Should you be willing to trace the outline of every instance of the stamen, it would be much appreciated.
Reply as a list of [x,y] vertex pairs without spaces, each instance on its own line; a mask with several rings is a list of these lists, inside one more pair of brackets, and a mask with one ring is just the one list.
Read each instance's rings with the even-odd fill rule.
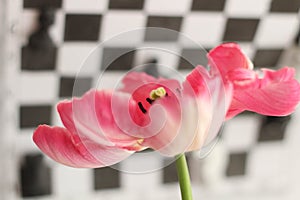
[[167,92],[166,91],[163,87],[159,87],[156,89],[151,91],[150,96],[149,94],[150,98],[150,99],[155,100],[162,97],[166,96]]
[[141,102],[138,102],[138,105],[141,111],[145,114],[147,111],[143,106]]
[[146,98],[146,101],[150,104],[151,104],[155,101],[149,98]]

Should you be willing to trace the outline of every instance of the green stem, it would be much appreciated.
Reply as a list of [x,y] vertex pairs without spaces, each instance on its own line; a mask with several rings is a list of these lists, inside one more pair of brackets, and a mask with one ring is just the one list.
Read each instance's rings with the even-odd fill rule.
[[181,154],[176,156],[176,164],[178,177],[181,191],[182,200],[192,200],[192,190],[190,180],[189,172],[185,156],[184,154]]

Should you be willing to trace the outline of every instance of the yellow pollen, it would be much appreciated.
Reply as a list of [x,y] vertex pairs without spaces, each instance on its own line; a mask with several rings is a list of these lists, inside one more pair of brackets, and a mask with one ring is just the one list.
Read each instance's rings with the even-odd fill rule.
[[137,140],[137,144],[140,145],[144,142],[144,139],[142,138]]
[[164,97],[166,94],[166,90],[162,87],[158,87],[158,88],[151,91],[150,94],[150,99],[155,100],[159,98]]

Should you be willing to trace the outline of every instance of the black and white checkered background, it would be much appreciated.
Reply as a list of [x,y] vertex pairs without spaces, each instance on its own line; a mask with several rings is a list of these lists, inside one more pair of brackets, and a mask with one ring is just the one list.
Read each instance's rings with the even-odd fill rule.
[[[1,81],[0,156],[0,199],[81,199],[145,199],[179,199],[179,195],[175,167],[171,165],[153,173],[138,175],[123,173],[110,168],[94,169],[74,169],[57,164],[42,155],[33,143],[31,138],[34,128],[39,124],[62,125],[55,109],[55,104],[60,100],[71,97],[76,74],[92,50],[100,43],[120,33],[143,27],[160,27],[179,31],[209,49],[225,41],[237,41],[256,66],[274,68],[285,65],[292,65],[300,70],[300,54],[297,37],[299,30],[299,16],[300,0],[87,0],[4,0],[0,5],[0,18],[3,25],[0,29]],[[195,199],[233,199],[294,200],[300,198],[300,133],[300,111],[286,117],[265,117],[251,113],[245,113],[227,122],[224,127],[221,139],[209,157],[201,160],[194,154],[189,154],[188,159],[191,169]],[[197,64],[199,49],[192,45],[181,41],[179,37],[167,37],[163,35],[151,35],[139,30],[131,40],[121,40],[109,42],[97,50],[97,55],[88,60],[89,68],[77,78],[82,93],[94,86],[97,77],[110,57],[138,47],[150,46],[167,49],[187,58]],[[123,72],[138,64],[154,58],[160,64],[184,71],[191,69],[190,65],[178,57],[153,52],[131,51],[113,62],[103,78],[107,88],[113,87]],[[134,165],[134,160],[119,163],[121,169],[127,165]],[[40,29],[41,23],[45,24],[46,34]],[[163,159],[155,161],[157,165],[167,161]],[[145,165],[153,160],[147,157]]]

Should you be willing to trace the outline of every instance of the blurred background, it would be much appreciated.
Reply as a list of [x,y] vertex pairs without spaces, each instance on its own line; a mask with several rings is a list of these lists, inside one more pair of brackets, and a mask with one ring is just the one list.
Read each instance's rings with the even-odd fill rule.
[[[58,101],[72,96],[74,82],[76,77],[82,93],[95,86],[98,77],[109,59],[118,57],[108,68],[103,79],[105,89],[113,87],[122,75],[133,66],[144,63],[151,64],[145,70],[154,75],[165,74],[159,65],[169,66],[183,73],[187,73],[198,63],[202,62],[198,46],[182,41],[178,35],[154,34],[147,33],[142,30],[135,32],[134,38],[115,40],[106,43],[99,48],[88,59],[88,68],[77,77],[76,75],[83,63],[99,43],[125,31],[146,27],[154,27],[167,28],[184,34],[208,50],[224,41],[233,41],[238,42],[257,68],[261,67],[275,69],[286,65],[295,67],[298,71],[298,79],[300,68],[299,24],[300,0],[88,0],[1,0],[0,6],[0,200],[23,199],[63,200],[70,199],[145,199],[180,199],[175,166],[171,165],[155,172],[137,175],[118,171],[111,168],[91,169],[74,169],[60,165],[43,156],[30,139],[35,128],[38,124],[62,125],[54,107]],[[300,113],[299,109],[293,115],[285,117],[267,117],[247,112],[225,123],[220,139],[212,153],[204,159],[200,159],[198,154],[188,154],[195,196],[195,199],[259,199],[266,200],[299,199],[300,173]],[[180,56],[161,53],[154,51],[137,51],[136,47],[153,46],[174,52]],[[168,161],[168,158],[155,159],[147,158],[142,161],[154,162],[158,165]],[[119,168],[135,164],[134,159],[119,164]],[[187,58],[188,62],[179,56]]]

